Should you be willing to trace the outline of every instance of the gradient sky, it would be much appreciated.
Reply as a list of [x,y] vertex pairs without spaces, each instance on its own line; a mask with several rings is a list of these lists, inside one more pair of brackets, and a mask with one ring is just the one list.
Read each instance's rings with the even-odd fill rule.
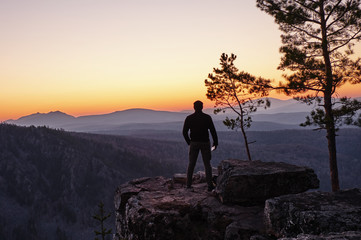
[[[203,82],[214,67],[219,67],[219,58],[222,53],[235,53],[237,57],[236,64],[238,68],[257,76],[280,80],[282,72],[276,69],[280,61],[280,31],[272,18],[255,7],[255,0],[106,0],[102,1],[84,0],[0,0],[0,121],[22,116],[37,112],[46,112],[59,110],[75,116],[106,113],[131,108],[147,108],[163,110],[175,110],[190,109],[194,100],[201,99],[209,107],[214,105],[205,98],[206,89]],[[339,95],[361,96],[361,85],[341,90]],[[361,56],[360,44],[357,44],[357,55]],[[279,98],[286,98],[282,95],[272,95]]]

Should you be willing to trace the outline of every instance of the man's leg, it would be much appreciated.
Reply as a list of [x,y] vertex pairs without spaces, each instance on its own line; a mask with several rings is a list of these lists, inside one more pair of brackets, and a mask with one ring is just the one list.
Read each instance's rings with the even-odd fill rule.
[[200,150],[198,144],[193,142],[192,144],[192,141],[189,147],[189,161],[187,171],[187,183],[186,183],[188,188],[191,187],[192,183],[193,174],[196,163],[198,157],[199,151]]
[[208,186],[208,190],[212,190],[214,187],[212,181],[212,168],[210,163],[211,159],[211,151],[210,144],[209,142],[207,143],[202,144],[201,150],[202,156],[203,161],[205,170],[207,184]]

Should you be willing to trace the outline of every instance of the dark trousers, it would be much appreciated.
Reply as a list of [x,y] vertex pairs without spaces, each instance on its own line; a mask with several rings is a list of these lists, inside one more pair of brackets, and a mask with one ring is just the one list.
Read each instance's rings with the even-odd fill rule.
[[199,153],[200,150],[201,152],[205,170],[207,185],[208,183],[208,187],[212,187],[212,170],[210,162],[211,158],[211,153],[210,142],[191,142],[189,148],[189,161],[187,171],[187,187],[190,187],[192,184],[192,179],[194,170],[197,160]]

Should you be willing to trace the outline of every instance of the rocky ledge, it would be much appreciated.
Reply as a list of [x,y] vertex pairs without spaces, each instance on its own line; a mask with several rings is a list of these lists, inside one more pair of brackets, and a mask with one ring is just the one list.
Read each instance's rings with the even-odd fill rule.
[[132,239],[155,239],[159,240],[172,239],[222,239],[227,231],[227,227],[241,218],[244,220],[243,226],[236,227],[245,236],[250,236],[263,230],[263,206],[245,207],[234,205],[224,205],[211,193],[207,193],[207,185],[204,183],[196,183],[191,191],[186,189],[181,185],[174,184],[172,180],[161,177],[149,178],[137,179],[119,187],[116,194],[115,200],[116,210],[116,224],[117,232],[121,238]]
[[[200,172],[194,175],[194,186],[191,190],[184,188],[185,174],[176,174],[173,179],[161,177],[136,179],[118,187],[115,197],[116,219],[116,232],[114,240],[126,239],[143,240],[187,239],[191,240],[206,239],[212,240],[225,239],[229,240],[246,239],[260,240],[287,237],[298,237],[299,231],[288,234],[287,230],[290,222],[299,224],[304,213],[301,209],[297,212],[300,207],[296,202],[305,203],[306,199],[310,199],[309,194],[321,195],[317,205],[322,206],[323,193],[304,193],[304,200],[301,194],[292,194],[318,187],[318,180],[312,169],[281,163],[270,163],[255,161],[226,160],[222,162],[218,168],[217,186],[215,191],[208,193],[204,175]],[[357,231],[349,233],[350,236],[360,236],[359,229],[348,224],[343,228],[339,228],[340,231]],[[350,216],[350,220],[358,216],[361,220],[361,211],[357,211],[357,206]],[[305,234],[318,234],[319,232],[306,228]],[[357,200],[361,199],[355,190],[347,196],[355,195]],[[287,199],[295,196],[299,196],[295,203]],[[309,238],[313,239],[338,239],[336,238]],[[315,221],[321,221],[321,219],[314,217]],[[347,204],[354,204],[350,200]],[[284,196],[279,196],[283,194],[291,194]],[[337,205],[341,204],[341,198]],[[286,204],[282,212],[283,204]],[[327,233],[326,229],[321,233]],[[332,229],[328,229],[330,233]]]

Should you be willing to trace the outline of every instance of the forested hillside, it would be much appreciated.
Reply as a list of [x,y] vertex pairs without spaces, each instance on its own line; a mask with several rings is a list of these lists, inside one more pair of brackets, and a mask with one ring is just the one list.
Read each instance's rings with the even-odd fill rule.
[[[96,211],[99,201],[104,201],[108,211],[113,211],[113,198],[116,187],[128,180],[141,177],[161,175],[169,177],[178,172],[185,172],[187,161],[187,146],[183,139],[180,131],[159,131],[145,130],[132,132],[132,136],[105,135],[81,133],[73,133],[41,127],[20,127],[12,125],[0,124],[0,239],[94,239],[93,229],[95,228],[92,216]],[[327,145],[324,132],[305,130],[281,130],[283,131],[249,132],[249,140],[256,142],[250,145],[253,159],[265,161],[282,161],[314,168],[321,181],[321,190],[330,191]],[[361,187],[361,129],[343,129],[338,132],[337,140],[341,188]],[[240,132],[228,131],[219,133],[219,146],[212,156],[212,165],[216,167],[221,160],[231,158],[246,159]],[[202,161],[198,161],[196,170],[203,170]],[[115,224],[112,218],[109,224]]]
[[[165,175],[169,176],[178,169],[177,161],[170,161],[166,158],[159,158],[137,150],[137,144],[151,146],[150,141],[134,142],[126,138],[118,137],[116,141],[106,138],[103,142],[100,137],[74,134],[42,127],[23,127],[1,124],[0,129],[0,239],[48,239],[93,239],[94,222],[92,216],[97,210],[97,204],[101,201],[105,201],[108,211],[113,211],[113,198],[116,187],[120,184],[130,179],[148,176]],[[114,224],[112,219],[110,224]]]

